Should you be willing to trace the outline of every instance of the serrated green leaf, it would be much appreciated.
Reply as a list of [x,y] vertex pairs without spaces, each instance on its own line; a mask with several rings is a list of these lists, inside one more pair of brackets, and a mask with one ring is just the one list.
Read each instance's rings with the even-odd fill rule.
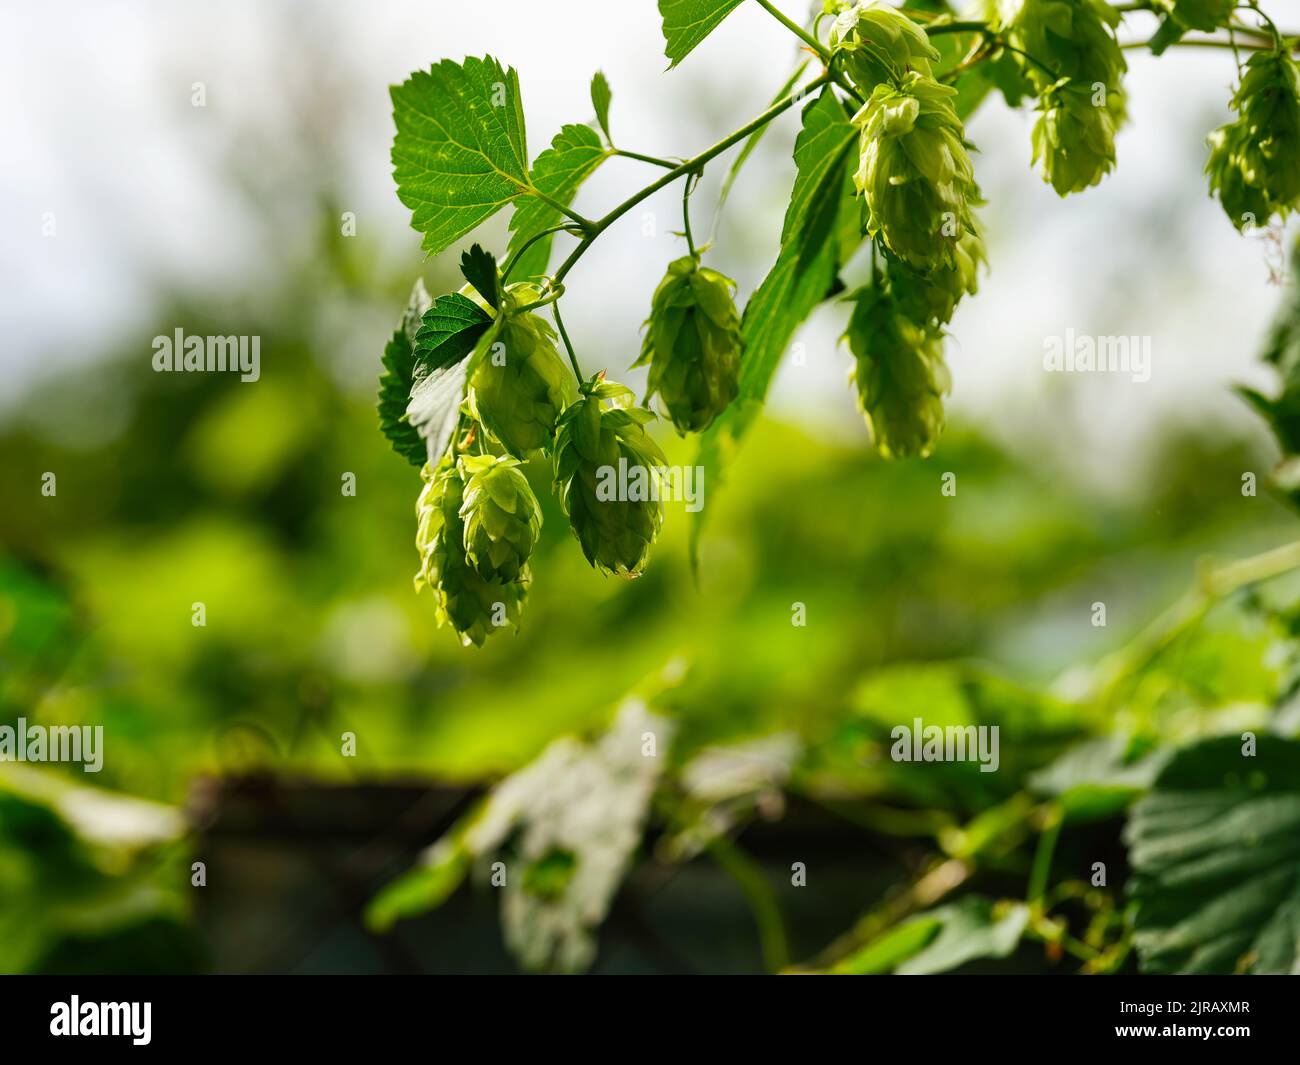
[[1220,973],[1286,974],[1300,971],[1300,742],[1264,734],[1258,737],[1253,757],[1243,753],[1243,740],[1237,736],[1214,738],[1179,751],[1157,778],[1153,791],[1134,806],[1125,834],[1134,875],[1128,888],[1135,902],[1135,941],[1143,971],[1155,973],[1205,974]]
[[593,77],[591,84],[591,97],[597,120],[608,142],[613,143],[609,125],[609,111],[612,100],[612,91],[606,76],[599,70]]
[[434,461],[443,454],[454,432],[463,395],[467,369],[466,359],[490,329],[494,320],[475,303],[460,293],[439,296],[425,313],[415,337],[413,382],[405,412],[407,421],[423,440],[424,452],[419,462]]
[[[818,304],[838,290],[837,270],[842,258],[841,240],[860,229],[841,224],[846,214],[860,210],[852,190],[850,158],[856,132],[842,106],[828,89],[804,110],[803,127],[794,147],[797,174],[783,228],[782,248],[775,264],[746,304],[741,326],[745,355],[742,362],[738,397],[701,436],[697,462],[706,468],[716,497],[723,471],[748,428],[758,416],[774,375],[796,329]],[[690,534],[691,563],[696,563],[704,510],[693,518]]]
[[471,57],[461,64],[446,60],[411,76],[405,83],[391,88],[396,130],[391,156],[400,201],[413,211],[412,226],[423,235],[422,248],[431,255],[439,252],[489,218],[505,204],[530,192],[524,118],[517,74],[513,68],[506,70],[491,56],[480,59]]
[[386,345],[382,358],[384,370],[380,378],[378,409],[382,430],[396,452],[418,467],[423,465],[426,457],[426,446],[418,431],[407,421],[406,412],[415,375],[415,339],[423,315],[433,304],[421,280],[417,280],[401,322]]
[[663,32],[665,40],[665,54],[670,60],[670,67],[675,66],[713,31],[740,4],[742,0],[659,0],[658,6],[663,22]]
[[500,277],[495,257],[478,244],[474,245],[462,254],[461,265],[461,273],[471,285],[494,310],[500,307],[502,295]]
[[[563,127],[548,149],[539,155],[530,174],[532,185],[550,199],[566,206],[571,203],[579,187],[611,153],[602,145],[596,132],[587,125],[572,124]],[[511,236],[509,252],[512,257],[531,237],[563,221],[562,213],[550,203],[536,197],[531,197],[518,204],[510,222]],[[511,270],[511,279],[523,279],[544,275],[548,267],[553,236],[545,236],[531,245]]]

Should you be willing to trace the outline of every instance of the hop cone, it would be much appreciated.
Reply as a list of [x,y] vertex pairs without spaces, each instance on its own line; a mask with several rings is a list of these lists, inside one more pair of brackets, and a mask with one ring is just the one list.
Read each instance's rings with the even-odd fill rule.
[[512,456],[522,459],[553,441],[557,416],[572,397],[569,370],[555,347],[556,336],[550,325],[538,315],[515,309],[537,298],[539,292],[533,285],[514,285],[507,294],[498,325],[485,334],[468,390],[469,408],[472,415],[484,425]]
[[851,378],[856,387],[859,404],[882,457],[928,456],[945,424],[942,396],[950,389],[950,378],[942,353],[942,335],[935,329],[915,323],[900,311],[893,297],[877,289],[866,289],[858,293],[846,335],[856,362]]
[[[662,507],[658,497],[659,469],[666,463],[663,455],[643,426],[655,416],[646,409],[601,406],[603,400],[630,402],[631,394],[626,388],[596,379],[584,387],[582,395],[560,416],[554,460],[556,488],[572,529],[590,563],[604,572],[634,577],[640,574],[662,523]],[[630,491],[619,491],[623,479]]]
[[1122,81],[1127,65],[1113,31],[1120,17],[1104,0],[1001,0],[992,4],[1000,36],[1011,47],[1022,78],[1039,96],[1040,116],[1033,132],[1034,155],[1045,178],[1061,196],[1097,184],[1115,163],[1114,135],[1127,115]]
[[1050,88],[1041,96],[1039,104],[1040,116],[1032,132],[1033,161],[1039,165],[1042,176],[1060,196],[1080,191],[1098,183],[1115,165],[1115,149],[1116,119],[1109,109],[1095,104],[1093,90],[1080,83],[1064,79]]
[[917,24],[896,8],[876,2],[841,2],[829,38],[832,49],[840,56],[844,71],[864,95],[870,94],[877,84],[889,80],[898,80],[910,69],[928,76],[932,73],[932,64],[939,60],[941,54],[930,43],[928,36]]
[[540,506],[516,459],[484,455],[463,457],[459,462],[464,480],[463,500],[458,513],[464,527],[464,547],[467,561],[484,581],[516,582],[526,575],[528,561],[538,537],[542,521]]
[[699,264],[696,258],[687,256],[673,262],[653,295],[641,356],[635,365],[650,364],[646,401],[657,392],[670,419],[680,433],[699,432],[706,428],[737,394],[741,348],[740,321],[733,299],[735,283],[724,275]]
[[951,319],[956,306],[965,295],[973,295],[977,292],[979,267],[987,262],[983,240],[975,229],[971,226],[954,245],[952,263],[936,267],[927,273],[916,270],[899,260],[890,258],[887,269],[890,291],[902,313],[913,322],[939,327],[947,324]]
[[464,644],[480,646],[506,619],[518,626],[530,576],[524,566],[517,581],[486,580],[471,566],[465,551],[465,526],[460,516],[466,485],[456,464],[445,462],[433,470],[427,463],[421,471],[425,485],[417,502],[417,547],[422,561],[414,582],[417,591],[428,585],[437,602],[436,614],[438,625],[451,624]]
[[1252,55],[1232,104],[1239,118],[1210,134],[1211,154],[1207,164],[1211,191],[1218,194],[1227,215],[1239,230],[1252,221],[1262,226],[1274,212],[1284,216],[1300,204],[1300,67],[1285,53],[1260,53]]
[[861,130],[861,156],[854,182],[867,201],[869,234],[880,237],[893,254],[920,271],[953,263],[953,245],[971,225],[970,207],[978,198],[961,122],[952,104],[956,91],[916,71],[905,75],[898,86],[879,84],[854,120]]
[[1239,0],[1155,0],[1154,6],[1158,10],[1163,10],[1180,26],[1186,29],[1209,32],[1227,25],[1233,11]]

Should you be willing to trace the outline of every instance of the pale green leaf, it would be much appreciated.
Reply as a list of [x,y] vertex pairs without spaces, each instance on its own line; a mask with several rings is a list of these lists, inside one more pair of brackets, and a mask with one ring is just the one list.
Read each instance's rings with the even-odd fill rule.
[[730,12],[740,5],[741,0],[659,0],[659,10],[663,20],[663,32],[665,40],[665,54],[670,60],[670,66],[675,66],[716,28]]
[[506,70],[492,57],[467,58],[463,65],[447,60],[414,74],[403,84],[391,87],[396,133],[391,154],[400,201],[412,210],[412,226],[423,235],[422,247],[430,254],[436,254],[486,220],[507,203],[530,192],[524,118],[517,74],[513,68]]
[[605,135],[606,139],[612,143],[612,137],[609,124],[609,111],[612,100],[612,91],[606,76],[599,70],[593,77],[590,88],[591,98],[598,122]]

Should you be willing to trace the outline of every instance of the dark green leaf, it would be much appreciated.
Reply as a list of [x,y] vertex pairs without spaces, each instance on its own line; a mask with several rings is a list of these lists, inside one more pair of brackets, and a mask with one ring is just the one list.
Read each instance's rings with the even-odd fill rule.
[[659,0],[659,10],[663,20],[663,32],[666,44],[665,53],[670,60],[670,67],[675,66],[713,31],[733,9],[739,6],[742,0]]
[[1135,940],[1143,970],[1155,973],[1294,973],[1300,965],[1300,742],[1261,734],[1253,757],[1243,753],[1243,740],[1236,736],[1209,739],[1179,752],[1158,776],[1153,792],[1134,806],[1125,834],[1134,875],[1128,889],[1136,902]]
[[415,337],[415,363],[413,384],[406,410],[407,420],[423,440],[427,459],[434,462],[443,454],[455,429],[467,371],[466,359],[493,324],[493,319],[475,303],[458,292],[439,297],[425,313]]
[[478,244],[474,245],[462,254],[461,271],[465,278],[494,310],[500,307],[502,294],[498,269],[495,257]]
[[[587,125],[565,125],[549,147],[537,157],[530,176],[533,185],[551,199],[566,206],[571,203],[579,187],[611,153],[602,145],[596,132]],[[512,233],[508,252],[513,256],[528,239],[563,221],[562,213],[549,203],[534,196],[518,203],[510,224]],[[511,271],[511,278],[535,277],[546,273],[553,237],[547,236],[531,245]]]
[[422,247],[430,254],[439,252],[491,216],[507,203],[529,192],[525,126],[517,74],[513,68],[505,71],[494,58],[468,58],[463,65],[447,60],[412,75],[404,84],[391,87],[396,133],[391,154],[400,201],[413,211],[412,226],[423,234]]
[[384,370],[380,379],[378,407],[382,431],[397,452],[417,467],[422,466],[426,457],[426,447],[419,433],[407,420],[406,413],[415,372],[415,338],[424,312],[430,308],[432,302],[421,280],[417,280],[401,322],[386,345],[382,358]]
[[591,97],[598,123],[605,134],[607,140],[613,143],[609,125],[609,111],[612,99],[612,91],[607,79],[603,73],[598,71],[593,77],[591,84]]

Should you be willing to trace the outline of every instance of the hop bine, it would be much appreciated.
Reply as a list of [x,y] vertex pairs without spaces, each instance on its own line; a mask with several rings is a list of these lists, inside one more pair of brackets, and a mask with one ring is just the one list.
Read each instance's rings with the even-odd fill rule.
[[518,310],[541,297],[537,286],[520,283],[507,289],[498,319],[479,342],[479,350],[475,352],[476,367],[469,381],[468,398],[470,414],[491,432],[510,455],[523,460],[536,451],[549,446],[554,437],[557,415],[574,396],[568,368],[555,346],[556,335],[549,323],[534,313]]
[[885,457],[929,456],[945,423],[942,396],[950,390],[950,376],[943,358],[942,335],[933,327],[917,324],[901,311],[894,296],[878,288],[867,288],[857,292],[846,335],[856,365],[850,377],[856,388],[859,406],[870,428],[878,451]]
[[1283,51],[1253,53],[1231,104],[1239,118],[1210,134],[1211,153],[1206,168],[1212,193],[1217,193],[1226,213],[1239,231],[1251,224],[1264,225],[1273,214],[1286,215],[1300,205],[1300,67]]
[[658,392],[663,408],[680,434],[704,431],[737,395],[741,351],[740,318],[734,303],[735,282],[718,272],[702,266],[693,254],[673,261],[654,294],[640,359],[633,365],[650,364],[645,402]]
[[979,200],[969,156],[963,137],[963,127],[952,104],[957,91],[913,70],[896,84],[879,84],[853,120],[860,130],[860,163],[853,181],[867,202],[869,235],[877,236],[891,253],[914,268],[924,271],[954,263],[954,246],[972,226],[971,206]]
[[628,406],[634,399],[629,389],[596,376],[580,388],[580,396],[559,418],[554,460],[556,489],[572,529],[589,563],[606,573],[634,577],[641,573],[663,521],[659,482],[665,458],[644,427],[655,416],[648,410]]
[[516,580],[484,579],[465,551],[467,526],[461,514],[467,496],[463,469],[448,458],[435,469],[426,464],[420,473],[425,484],[417,502],[417,548],[422,563],[414,581],[417,592],[427,585],[435,596],[437,624],[450,624],[465,645],[482,646],[487,637],[508,621],[518,626],[530,576],[527,565],[521,565]]

